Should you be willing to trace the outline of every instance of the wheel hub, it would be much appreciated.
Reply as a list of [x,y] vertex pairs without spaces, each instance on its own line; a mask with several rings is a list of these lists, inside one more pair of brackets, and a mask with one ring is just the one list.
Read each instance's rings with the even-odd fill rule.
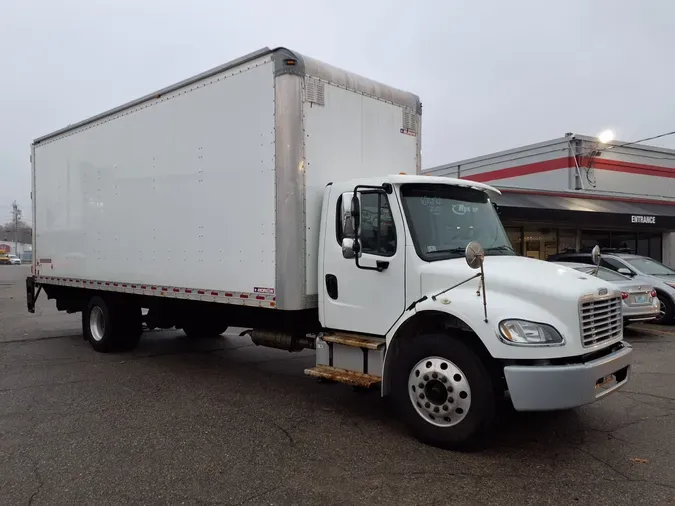
[[90,326],[90,331],[92,338],[96,341],[101,341],[105,333],[105,320],[103,312],[101,308],[96,306],[91,309],[90,314],[89,322]]
[[448,427],[458,424],[466,417],[471,405],[471,392],[469,384],[463,372],[456,364],[442,357],[428,357],[418,362],[412,369],[409,376],[408,387],[411,402],[419,415],[431,424],[442,427]]

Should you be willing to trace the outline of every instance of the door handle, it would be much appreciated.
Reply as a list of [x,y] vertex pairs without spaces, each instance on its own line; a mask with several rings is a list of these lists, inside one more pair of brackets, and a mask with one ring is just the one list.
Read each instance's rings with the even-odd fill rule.
[[388,268],[389,264],[389,262],[387,261],[377,260],[376,263],[376,267],[378,272],[381,272]]

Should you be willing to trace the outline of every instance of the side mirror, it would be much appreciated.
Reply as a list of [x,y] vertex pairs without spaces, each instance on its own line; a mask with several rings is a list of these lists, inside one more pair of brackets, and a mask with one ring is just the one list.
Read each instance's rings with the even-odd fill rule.
[[622,267],[618,269],[617,272],[626,276],[633,276],[633,272],[629,269],[624,267]]
[[354,193],[351,200],[351,217],[352,225],[354,232],[354,237],[357,238],[359,237],[360,213],[360,200],[358,196],[358,193]]
[[595,245],[597,246],[594,246],[591,252],[591,257],[592,261],[595,266],[599,266],[601,258],[600,248],[599,245]]
[[341,220],[342,232],[344,237],[354,237],[354,221],[352,215],[352,205],[353,193],[349,192],[342,195],[341,210]]
[[342,241],[342,254],[345,259],[353,259],[361,256],[360,248],[360,244],[356,239],[344,237]]

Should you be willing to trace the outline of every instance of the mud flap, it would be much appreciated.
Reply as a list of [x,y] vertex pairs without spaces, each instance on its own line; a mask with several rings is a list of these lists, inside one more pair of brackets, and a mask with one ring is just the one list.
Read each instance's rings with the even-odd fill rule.
[[27,309],[29,313],[35,313],[35,303],[39,295],[41,288],[39,285],[36,293],[36,285],[35,278],[31,276],[26,278]]

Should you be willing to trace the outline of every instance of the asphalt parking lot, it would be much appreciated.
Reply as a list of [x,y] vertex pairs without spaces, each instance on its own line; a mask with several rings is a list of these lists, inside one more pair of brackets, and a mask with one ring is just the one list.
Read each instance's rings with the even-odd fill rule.
[[148,504],[454,504],[533,504],[669,504],[675,503],[675,328],[656,327],[626,331],[636,350],[633,379],[621,392],[592,405],[564,413],[508,414],[493,447],[480,453],[460,454],[427,447],[410,438],[376,393],[357,393],[345,386],[319,384],[303,375],[303,368],[312,363],[311,355],[256,348],[249,339],[230,335],[218,339],[188,340],[179,332],[148,332],[134,354],[98,355],[82,340],[78,315],[58,314],[53,303],[41,295],[35,315],[26,312],[23,281],[30,267],[0,266],[0,505]]

